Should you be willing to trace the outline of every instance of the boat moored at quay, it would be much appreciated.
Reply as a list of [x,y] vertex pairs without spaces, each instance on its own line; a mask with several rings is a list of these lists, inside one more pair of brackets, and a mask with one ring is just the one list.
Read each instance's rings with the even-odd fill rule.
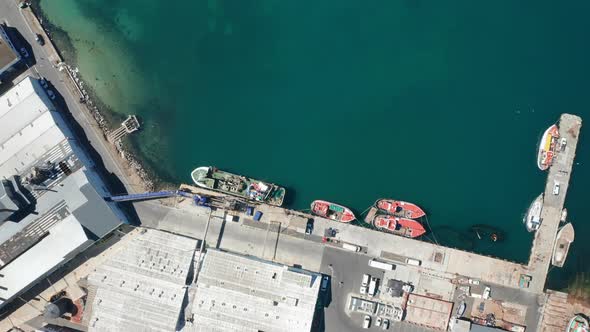
[[286,192],[284,188],[277,185],[220,170],[215,167],[207,166],[195,168],[191,174],[193,181],[197,186],[244,198],[252,201],[264,203],[276,206],[282,206]]
[[417,221],[411,219],[389,215],[383,214],[376,214],[373,220],[373,225],[378,229],[383,231],[392,233],[398,235],[411,238],[415,238],[423,235],[426,231],[422,224]]
[[543,198],[544,196],[542,192],[531,204],[525,216],[523,221],[528,232],[532,232],[537,230],[540,226],[542,221],[541,217],[541,213],[543,205]]
[[414,219],[420,218],[426,215],[426,214],[420,207],[415,204],[407,202],[390,199],[379,199],[375,204],[376,207],[385,212],[392,215],[405,218]]
[[[556,152],[559,135],[559,127],[555,124],[545,130],[538,147],[537,165],[540,170],[547,170],[552,163]],[[565,147],[565,142],[561,144]]]
[[322,217],[330,219],[335,221],[347,223],[352,221],[356,219],[356,217],[350,209],[338,204],[322,200],[314,200],[311,205],[311,210],[312,214]]

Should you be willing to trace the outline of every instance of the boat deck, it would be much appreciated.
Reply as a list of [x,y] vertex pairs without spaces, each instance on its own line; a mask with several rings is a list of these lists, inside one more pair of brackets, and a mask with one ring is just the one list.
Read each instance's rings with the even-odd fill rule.
[[552,264],[558,267],[563,267],[569,251],[570,244],[574,241],[575,235],[574,229],[572,224],[568,223],[560,229],[558,233],[554,251],[553,255]]

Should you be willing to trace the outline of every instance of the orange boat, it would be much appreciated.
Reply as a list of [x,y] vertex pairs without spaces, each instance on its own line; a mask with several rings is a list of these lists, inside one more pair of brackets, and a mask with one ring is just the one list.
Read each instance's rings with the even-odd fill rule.
[[414,220],[406,218],[393,216],[391,215],[377,214],[373,220],[373,225],[380,230],[390,232],[402,236],[411,238],[415,238],[423,235],[426,231],[424,227],[418,222]]
[[556,151],[556,147],[559,136],[559,131],[558,126],[554,124],[545,131],[539,144],[538,153],[538,157],[537,161],[539,169],[545,170],[551,165]]
[[311,212],[316,215],[322,217],[341,222],[347,223],[357,219],[351,210],[341,205],[321,200],[314,200],[311,205]]
[[426,214],[421,208],[416,205],[412,203],[401,201],[394,200],[390,199],[381,199],[376,202],[376,207],[392,215],[404,218],[415,219],[425,216]]

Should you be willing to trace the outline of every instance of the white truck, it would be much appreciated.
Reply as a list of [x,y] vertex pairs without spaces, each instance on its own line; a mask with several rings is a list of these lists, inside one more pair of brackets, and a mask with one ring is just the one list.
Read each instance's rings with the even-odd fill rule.
[[368,264],[369,266],[380,269],[385,270],[394,270],[395,266],[393,264],[389,263],[382,262],[374,259],[370,259]]
[[361,247],[359,246],[347,243],[343,243],[342,246],[342,248],[350,251],[357,252],[361,251]]
[[369,297],[373,297],[376,293],[377,289],[377,278],[373,277],[372,276],[369,285],[368,294],[367,294]]
[[406,264],[416,266],[421,266],[421,261],[416,259],[408,258],[406,258]]

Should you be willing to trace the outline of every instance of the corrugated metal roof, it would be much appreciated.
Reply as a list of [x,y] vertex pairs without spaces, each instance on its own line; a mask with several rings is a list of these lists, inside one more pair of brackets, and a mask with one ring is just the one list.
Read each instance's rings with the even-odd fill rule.
[[192,239],[156,230],[146,229],[144,233],[133,240],[121,253],[114,256],[98,268],[88,278],[89,284],[97,288],[95,297],[90,299],[92,312],[84,314],[90,315],[88,331],[175,331],[186,291],[185,286],[197,241]]
[[196,293],[191,312],[194,316],[194,325],[185,327],[185,331],[212,331],[216,330],[233,331],[310,331],[321,279],[319,274],[299,269],[295,269],[274,263],[227,252],[209,249],[206,253],[198,279]]

